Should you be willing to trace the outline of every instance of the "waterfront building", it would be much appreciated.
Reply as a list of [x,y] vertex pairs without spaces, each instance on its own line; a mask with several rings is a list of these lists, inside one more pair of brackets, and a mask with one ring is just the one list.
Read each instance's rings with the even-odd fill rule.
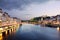
[[14,24],[18,23],[17,22],[17,18],[15,17],[13,17]]
[[0,21],[2,21],[3,12],[1,8],[0,9]]
[[59,20],[60,22],[60,15],[57,15],[56,17],[58,22]]
[[[14,26],[14,25],[19,25],[19,23],[21,23],[21,21],[17,17],[10,17],[10,15],[7,12],[3,12],[3,10],[2,9],[0,9],[0,27],[3,27],[3,26],[9,26],[9,25],[13,25]],[[18,22],[20,22],[18,23]],[[17,23],[18,23],[18,24]]]
[[13,17],[14,24],[15,23],[16,23],[20,24],[21,22],[21,20],[19,18],[15,17]]
[[5,13],[3,14],[6,18],[7,21],[11,20],[10,19],[10,17],[7,12],[3,12]]
[[43,19],[45,18],[41,17],[41,21],[45,20]]
[[57,16],[52,16],[52,24],[60,24],[60,15],[55,15]]
[[57,23],[55,24],[60,24],[60,15],[57,15],[56,17],[56,21]]
[[2,9],[0,7],[0,28],[2,24],[2,19],[3,13]]
[[2,16],[2,22],[6,22],[6,17],[4,16]]
[[10,17],[10,24],[13,24],[14,22],[13,17]]

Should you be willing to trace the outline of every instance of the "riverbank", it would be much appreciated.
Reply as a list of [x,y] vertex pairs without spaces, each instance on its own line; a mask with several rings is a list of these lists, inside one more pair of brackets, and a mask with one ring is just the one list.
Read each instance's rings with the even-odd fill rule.
[[45,24],[45,26],[57,28],[58,26],[60,29],[60,25],[57,25]]
[[60,29],[60,25],[58,24],[46,23],[48,24],[43,23],[33,22],[29,22],[29,24],[41,25],[43,25],[49,27],[57,28],[58,26]]

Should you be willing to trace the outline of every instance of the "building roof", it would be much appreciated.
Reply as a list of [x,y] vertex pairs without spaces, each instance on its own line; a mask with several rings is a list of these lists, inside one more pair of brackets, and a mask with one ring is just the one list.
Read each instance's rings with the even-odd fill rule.
[[57,18],[59,16],[60,18],[60,15],[57,15]]
[[2,9],[0,7],[0,13],[3,13]]
[[2,10],[1,7],[0,10]]
[[7,16],[10,17],[10,14],[9,16],[7,12],[4,12],[3,16]]

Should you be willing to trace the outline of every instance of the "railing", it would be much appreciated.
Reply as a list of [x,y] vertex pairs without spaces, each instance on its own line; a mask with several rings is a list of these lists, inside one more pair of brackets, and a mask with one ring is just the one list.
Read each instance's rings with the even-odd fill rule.
[[18,24],[18,22],[9,23],[5,22],[1,22],[3,23],[0,23],[0,33],[13,28],[14,27],[16,26],[13,26]]
[[0,23],[0,27],[12,25],[18,24],[18,22],[13,22],[9,23],[5,22],[1,22],[3,23]]

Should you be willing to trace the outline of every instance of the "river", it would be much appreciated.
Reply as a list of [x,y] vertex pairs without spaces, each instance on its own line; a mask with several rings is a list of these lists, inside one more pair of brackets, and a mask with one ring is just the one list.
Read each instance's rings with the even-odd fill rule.
[[47,27],[39,25],[29,24],[21,24],[23,25],[19,27],[17,31],[16,29],[16,32],[9,35],[5,38],[4,36],[4,40],[60,40],[59,36],[60,38],[60,31],[55,28]]

